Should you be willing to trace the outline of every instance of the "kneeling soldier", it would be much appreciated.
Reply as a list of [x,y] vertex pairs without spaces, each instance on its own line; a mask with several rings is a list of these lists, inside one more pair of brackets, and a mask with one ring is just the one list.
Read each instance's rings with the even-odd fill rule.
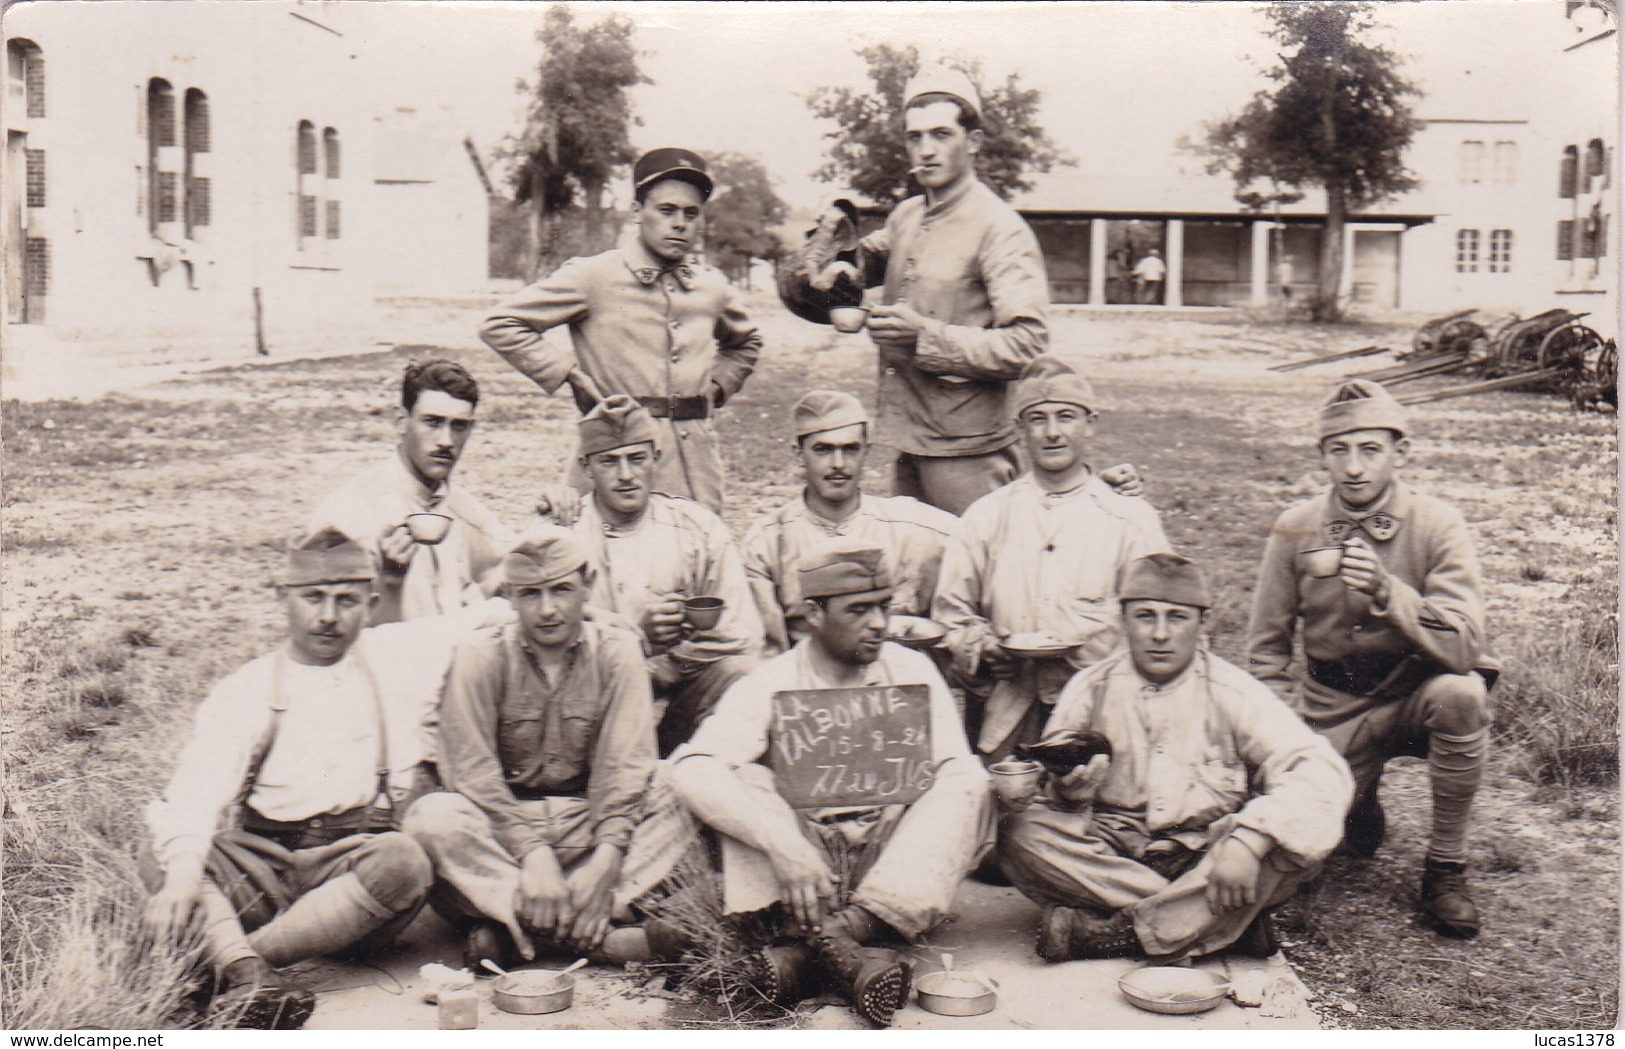
[[[1386,834],[1377,788],[1387,759],[1405,755],[1426,758],[1432,789],[1432,826],[1422,874],[1421,909],[1438,933],[1462,939],[1477,936],[1481,917],[1469,895],[1465,875],[1467,820],[1485,765],[1490,717],[1488,690],[1498,671],[1483,649],[1484,615],[1479,562],[1466,521],[1450,504],[1403,483],[1397,475],[1409,451],[1406,413],[1385,388],[1366,379],[1344,383],[1322,407],[1319,422],[1320,456],[1333,482],[1327,493],[1283,511],[1272,528],[1259,571],[1248,632],[1250,670],[1285,699],[1346,758],[1356,777],[1356,799],[1345,826],[1345,849],[1357,856],[1372,856]],[[1289,672],[1299,619],[1307,673],[1299,682]]]
[[1210,599],[1205,581],[1193,562],[1161,552],[1132,563],[1119,590],[1127,647],[1071,679],[1046,727],[1046,738],[1067,730],[1101,733],[1112,749],[1050,782],[1050,799],[1002,815],[998,846],[1003,870],[1025,895],[1044,906],[1036,949],[1045,960],[1149,956],[1166,962],[1231,948],[1262,956],[1275,951],[1264,912],[1289,898],[1335,847],[1353,786],[1349,771],[1338,755],[1259,682],[1201,647],[1199,634]]
[[[798,580],[808,637],[734,684],[690,742],[670,758],[670,778],[692,812],[721,835],[725,914],[747,914],[781,904],[802,934],[764,952],[760,988],[768,997],[787,1002],[797,995],[807,963],[815,957],[866,1019],[884,1026],[908,998],[909,970],[892,949],[864,949],[881,939],[918,938],[946,918],[958,885],[980,857],[991,834],[986,774],[968,747],[951,694],[928,657],[883,640],[894,579],[883,551],[860,540],[842,539],[809,550],[800,563]],[[786,748],[778,724],[790,718],[778,694],[803,690],[860,690],[913,691],[931,748],[918,764],[928,770],[913,785],[924,790],[909,804],[885,804],[881,787],[868,804],[844,795],[841,806],[810,807],[823,787],[814,785],[793,803],[784,791]],[[818,754],[837,754],[824,769],[857,767],[851,752],[871,746],[872,732],[820,731],[818,738],[804,737]],[[879,732],[879,746],[891,735],[918,740],[918,731]],[[828,726],[814,714],[806,723]]]

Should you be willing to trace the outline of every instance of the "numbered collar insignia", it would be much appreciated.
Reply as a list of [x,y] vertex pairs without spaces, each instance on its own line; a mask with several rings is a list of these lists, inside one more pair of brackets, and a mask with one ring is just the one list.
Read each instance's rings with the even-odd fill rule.
[[1357,532],[1363,532],[1378,542],[1385,542],[1393,538],[1400,528],[1401,520],[1386,512],[1378,512],[1359,521],[1340,519],[1328,522],[1325,527],[1327,538],[1333,543],[1341,543]]

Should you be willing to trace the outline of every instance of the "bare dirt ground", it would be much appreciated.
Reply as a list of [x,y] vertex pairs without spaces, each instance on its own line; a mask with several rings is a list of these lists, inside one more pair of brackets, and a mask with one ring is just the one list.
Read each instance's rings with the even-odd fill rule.
[[[281,624],[268,587],[282,541],[325,490],[388,450],[399,369],[412,356],[451,354],[473,368],[484,389],[478,430],[457,477],[501,514],[521,520],[539,483],[556,479],[573,444],[574,412],[564,397],[546,398],[473,339],[478,302],[393,303],[389,353],[224,367],[82,401],[9,401],[4,409],[3,544],[5,823],[3,990],[7,1006],[45,953],[89,841],[133,853],[142,803],[160,790],[189,727],[191,710],[213,680],[275,643]],[[1497,746],[1476,814],[1470,863],[1486,931],[1470,944],[1439,939],[1419,922],[1414,903],[1428,810],[1425,771],[1416,761],[1394,762],[1385,781],[1390,842],[1373,861],[1333,860],[1317,891],[1290,904],[1281,921],[1288,957],[1317,995],[1324,1022],[1357,1027],[1608,1027],[1617,1022],[1620,856],[1617,799],[1618,436],[1614,417],[1574,414],[1558,396],[1499,393],[1420,408],[1410,481],[1456,502],[1472,525],[1486,569],[1492,644],[1508,665],[1497,695]],[[1175,546],[1204,563],[1217,587],[1212,643],[1221,656],[1238,656],[1258,554],[1275,513],[1321,486],[1309,433],[1317,402],[1338,366],[1278,376],[1268,364],[1372,343],[1407,346],[1413,322],[1320,329],[1238,313],[1058,312],[1053,350],[1089,374],[1106,397],[1095,462],[1136,461]],[[797,489],[784,426],[793,400],[815,385],[871,393],[873,352],[867,340],[800,322],[759,292],[753,299],[769,343],[761,368],[720,419],[730,459],[729,524],[737,531]],[[888,490],[884,462],[870,462],[870,489]]]

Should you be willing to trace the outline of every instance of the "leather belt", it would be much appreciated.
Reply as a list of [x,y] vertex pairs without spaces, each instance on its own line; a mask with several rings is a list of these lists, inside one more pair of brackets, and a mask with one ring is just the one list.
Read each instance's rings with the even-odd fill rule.
[[636,396],[636,400],[656,418],[668,418],[674,421],[697,420],[710,418],[712,406],[709,398],[701,395],[677,397]]
[[1347,694],[1375,699],[1385,702],[1407,697],[1429,678],[1445,671],[1438,663],[1423,654],[1373,653],[1348,657],[1335,661],[1306,660],[1309,678],[1322,686]]
[[299,821],[276,821],[263,816],[248,806],[243,807],[242,829],[276,842],[291,851],[325,845],[354,834],[376,833],[391,830],[391,813],[367,805],[336,814],[326,814]]

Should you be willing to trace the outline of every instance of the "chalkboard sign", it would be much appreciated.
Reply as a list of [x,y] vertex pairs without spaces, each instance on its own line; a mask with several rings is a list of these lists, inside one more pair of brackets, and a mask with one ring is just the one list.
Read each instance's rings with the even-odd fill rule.
[[773,694],[769,741],[769,766],[774,770],[779,793],[794,808],[838,807],[913,803],[933,784],[935,775],[930,733],[930,696],[927,684],[784,691]]

